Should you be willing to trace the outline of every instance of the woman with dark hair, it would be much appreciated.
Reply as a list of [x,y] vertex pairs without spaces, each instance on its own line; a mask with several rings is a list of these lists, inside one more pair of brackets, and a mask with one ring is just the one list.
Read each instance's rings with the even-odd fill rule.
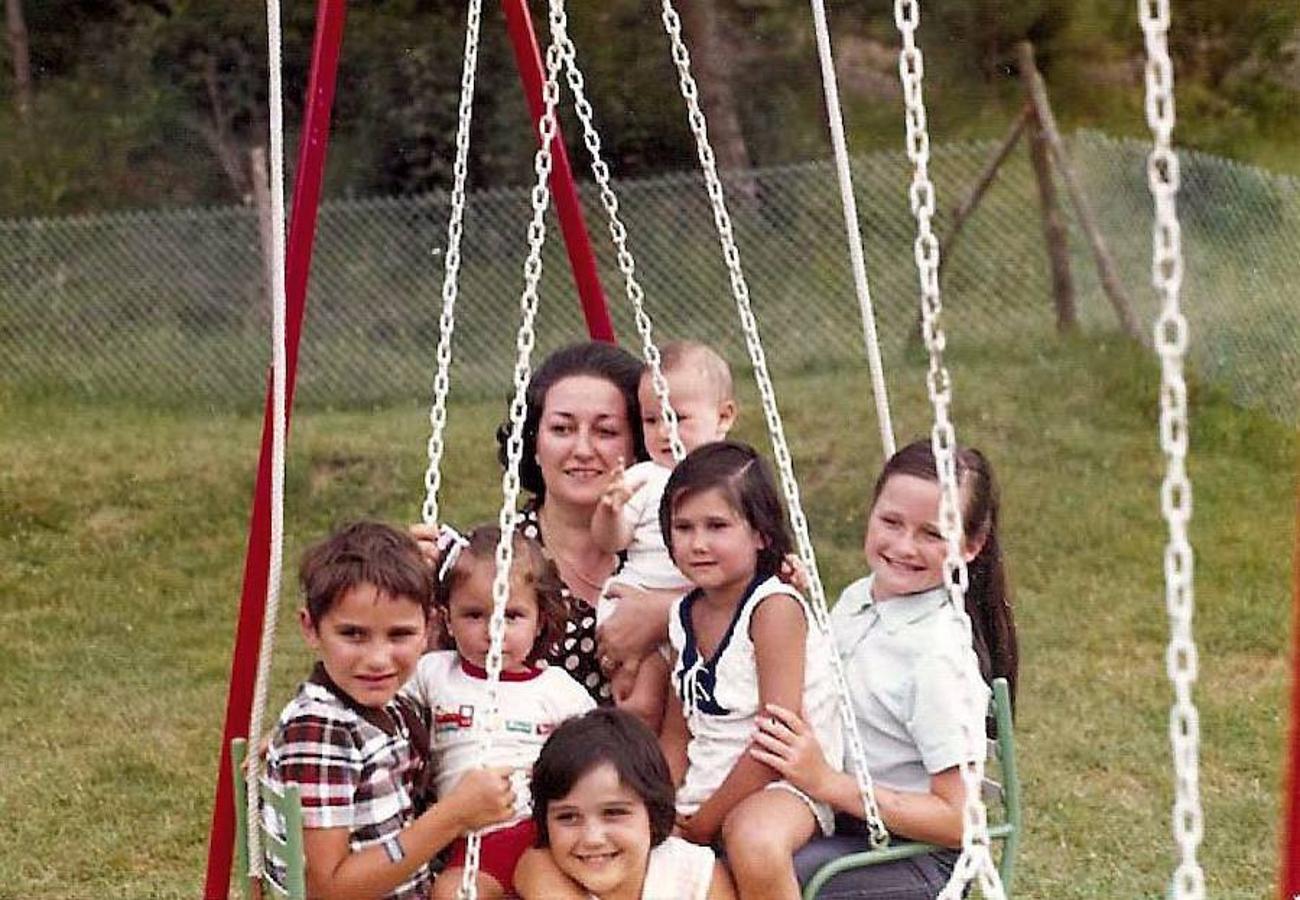
[[[546,358],[533,374],[527,389],[520,478],[522,488],[531,494],[522,511],[521,531],[541,541],[564,583],[570,611],[564,634],[545,656],[549,664],[563,667],[600,703],[612,702],[606,672],[624,660],[639,660],[667,637],[668,603],[648,594],[624,605],[602,626],[598,651],[594,610],[603,584],[620,567],[619,555],[602,550],[592,538],[591,519],[610,476],[618,467],[648,458],[643,444],[637,391],[643,364],[632,354],[612,344],[588,341],[563,347]],[[434,530],[418,525],[412,530],[427,548],[434,546]],[[507,422],[498,429],[499,457],[503,463],[510,426]]]

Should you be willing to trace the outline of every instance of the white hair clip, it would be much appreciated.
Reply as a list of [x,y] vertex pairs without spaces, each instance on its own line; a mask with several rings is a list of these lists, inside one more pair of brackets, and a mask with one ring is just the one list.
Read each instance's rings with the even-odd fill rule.
[[438,582],[444,582],[458,560],[463,549],[469,546],[469,540],[449,525],[443,524],[439,529],[436,543],[439,553],[440,564],[438,572]]

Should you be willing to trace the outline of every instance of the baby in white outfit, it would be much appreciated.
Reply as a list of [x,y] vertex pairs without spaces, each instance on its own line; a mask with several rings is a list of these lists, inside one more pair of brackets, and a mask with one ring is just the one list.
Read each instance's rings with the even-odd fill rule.
[[[660,526],[659,509],[664,488],[675,464],[671,450],[669,427],[662,414],[649,367],[643,372],[638,391],[645,445],[652,459],[615,472],[590,523],[595,542],[608,552],[626,552],[626,563],[605,587],[597,612],[598,623],[607,619],[618,605],[619,583],[677,598],[694,587],[671,562]],[[667,382],[670,404],[677,417],[679,435],[687,454],[701,445],[725,438],[737,416],[729,366],[715,350],[695,341],[668,342],[661,349],[661,368]],[[623,666],[610,675],[617,705],[639,716],[656,731],[662,717],[668,682],[668,664],[662,653],[651,653],[636,666]]]

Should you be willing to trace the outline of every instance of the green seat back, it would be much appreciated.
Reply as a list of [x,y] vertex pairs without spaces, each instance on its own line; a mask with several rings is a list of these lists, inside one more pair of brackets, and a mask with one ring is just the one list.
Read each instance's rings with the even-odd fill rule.
[[262,880],[263,897],[276,897],[291,900],[306,900],[305,859],[303,849],[303,823],[299,788],[295,785],[287,785],[283,794],[263,784],[260,791],[261,802],[277,812],[286,826],[283,839],[264,828],[259,810],[247,808],[247,785],[244,766],[247,755],[247,742],[243,739],[233,739],[231,746],[231,760],[235,790],[234,800],[236,812],[235,858],[238,876],[245,885],[245,897],[255,897],[252,881],[248,876],[249,866],[247,837],[250,820],[261,830],[262,845],[284,862],[284,884],[276,881],[269,872],[263,872]]
[[[996,678],[992,685],[992,709],[997,726],[995,763],[1000,767],[1001,783],[993,793],[1000,794],[1002,813],[996,820],[990,815],[989,835],[993,840],[1003,842],[998,868],[1006,896],[1011,896],[1015,862],[1022,828],[1021,821],[1020,788],[1016,759],[1009,686],[1005,678]],[[803,889],[803,900],[814,900],[824,885],[841,872],[922,855],[942,848],[925,842],[903,841],[883,848],[850,854],[828,862],[818,870]]]

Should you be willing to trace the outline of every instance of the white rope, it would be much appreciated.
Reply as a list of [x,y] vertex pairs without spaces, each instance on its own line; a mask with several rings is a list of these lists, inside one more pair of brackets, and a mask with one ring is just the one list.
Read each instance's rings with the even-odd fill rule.
[[[662,0],[662,19],[672,44],[672,55],[679,74],[679,87],[688,107],[688,120],[696,141],[697,150],[746,344],[754,371],[765,420],[773,447],[773,455],[787,504],[799,554],[808,572],[810,604],[816,624],[827,637],[831,634],[824,592],[805,516],[802,509],[797,482],[761,340],[749,300],[749,293],[716,165],[716,160],[708,139],[707,124],[699,103],[698,90],[690,70],[690,57],[681,34],[681,21],[670,0]],[[847,683],[838,654],[830,653],[832,668],[839,692],[839,708],[869,830],[872,847],[888,844],[888,833],[879,814],[860,736],[856,727]]]
[[564,58],[566,77],[575,101],[575,110],[582,126],[584,142],[590,154],[592,171],[599,188],[599,195],[607,216],[609,231],[616,250],[617,263],[624,278],[626,294],[634,312],[634,320],[642,342],[642,353],[650,372],[652,385],[660,404],[660,414],[669,427],[670,447],[674,459],[679,462],[686,452],[680,438],[677,416],[670,403],[669,387],[662,370],[661,354],[654,340],[652,322],[644,307],[644,292],[636,278],[634,258],[627,246],[627,230],[619,215],[619,202],[613,189],[609,169],[601,154],[601,140],[594,123],[593,109],[586,97],[584,79],[577,64],[575,48],[567,32],[567,18],[561,5],[558,18],[552,16],[552,27]]
[[430,431],[427,447],[428,464],[424,479],[426,494],[422,509],[422,521],[427,524],[438,523],[438,493],[441,482],[441,462],[445,447],[444,434],[447,416],[447,399],[450,383],[451,351],[461,258],[460,252],[466,197],[467,165],[481,21],[482,0],[469,0],[460,94],[453,178],[442,291],[443,306],[439,322],[439,338],[436,354],[437,367],[433,385],[433,399],[429,415]]
[[[953,386],[942,356],[946,341],[940,319],[942,308],[939,285],[940,247],[930,225],[935,209],[935,190],[928,173],[929,141],[922,89],[924,70],[923,57],[914,37],[921,16],[917,0],[894,0],[895,21],[902,38],[899,65],[905,104],[906,149],[914,168],[909,194],[911,208],[917,223],[914,253],[920,287],[923,335],[929,358],[927,389],[934,413],[931,442],[941,489],[939,523],[947,548],[944,566],[944,583],[969,641],[972,627],[964,607],[968,576],[964,555],[959,485],[956,470],[957,436],[949,415]],[[981,796],[985,762],[981,753],[959,766],[964,788],[962,851],[952,874],[939,897],[951,900],[962,898],[969,884],[978,877],[984,897],[1002,898],[1006,895],[992,856],[986,809]],[[975,735],[972,724],[985,721],[975,688],[965,668],[960,668],[964,714],[961,718],[962,733],[968,747],[984,747],[983,734]]]
[[254,750],[249,754],[246,801],[248,812],[248,853],[250,878],[260,878],[263,868],[261,845],[259,792],[261,760],[256,748],[260,738],[268,691],[278,611],[283,559],[283,527],[285,448],[287,424],[286,391],[287,368],[286,345],[284,143],[280,10],[279,0],[267,0],[270,144],[272,215],[272,455],[270,474],[270,552],[263,623],[248,734]]
[[862,238],[845,135],[827,16],[823,0],[811,0],[822,79],[842,204],[851,265],[862,325],[884,457],[888,459],[895,453],[896,445],[873,308],[866,270]]
[[1180,307],[1180,292],[1184,269],[1176,197],[1179,186],[1179,159],[1171,147],[1174,122],[1173,66],[1166,46],[1171,13],[1168,0],[1139,0],[1138,9],[1147,52],[1145,110],[1154,141],[1147,165],[1148,181],[1154,204],[1152,280],[1162,304],[1154,329],[1154,345],[1161,362],[1159,439],[1167,464],[1161,491],[1161,509],[1169,528],[1164,560],[1166,606],[1171,626],[1165,665],[1175,693],[1169,725],[1175,780],[1172,830],[1181,855],[1174,873],[1171,896],[1181,899],[1205,897],[1204,873],[1195,855],[1203,835],[1203,814],[1199,794],[1199,716],[1191,693],[1197,677],[1198,656],[1193,636],[1193,551],[1187,535],[1192,506],[1192,487],[1185,468],[1188,445],[1187,389],[1183,371],[1189,327]]
[[[506,445],[506,459],[502,480],[503,500],[499,515],[501,538],[496,550],[496,567],[493,585],[493,612],[489,622],[490,646],[486,659],[487,703],[484,716],[476,718],[475,727],[479,732],[479,759],[489,760],[495,734],[501,728],[497,691],[500,680],[506,607],[513,556],[513,538],[518,517],[516,509],[520,488],[519,470],[523,452],[523,433],[527,410],[526,394],[531,375],[531,355],[535,342],[535,321],[538,304],[538,288],[542,272],[542,249],[545,242],[545,215],[550,199],[548,180],[552,166],[551,144],[556,134],[561,51],[554,37],[546,52],[546,77],[543,87],[544,113],[539,123],[540,143],[534,162],[536,181],[531,195],[532,215],[528,228],[529,251],[524,264],[524,287],[520,299],[521,319],[516,342],[517,356],[514,371],[514,394],[509,408],[510,430]],[[480,867],[481,833],[477,831],[468,834],[466,856],[459,896],[471,900],[477,897],[476,879]],[[553,36],[558,1],[552,0],[551,11]]]

